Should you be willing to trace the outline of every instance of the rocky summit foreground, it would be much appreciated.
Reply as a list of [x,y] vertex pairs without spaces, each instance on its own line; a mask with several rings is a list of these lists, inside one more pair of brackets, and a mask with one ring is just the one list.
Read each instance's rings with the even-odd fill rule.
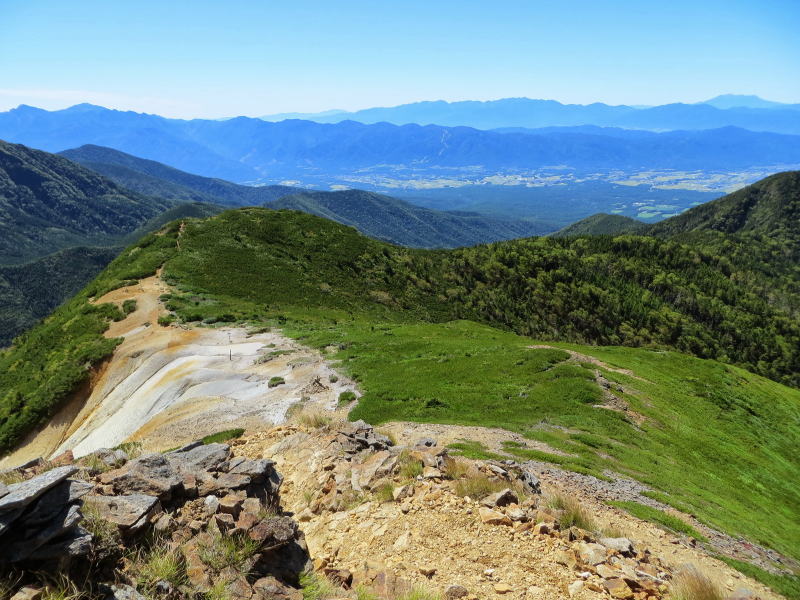
[[[34,461],[4,475],[17,481],[0,487],[0,597],[21,600],[61,598],[111,599],[298,600],[302,598],[471,599],[496,597],[542,599],[571,597],[654,600],[669,596],[677,582],[709,570],[708,558],[684,539],[655,540],[644,530],[590,511],[572,496],[541,481],[534,463],[456,458],[429,437],[401,445],[362,422],[332,422],[330,413],[308,412],[295,417],[298,423],[255,432],[225,444],[196,442],[172,451],[135,456],[137,445],[99,451],[75,461],[69,452],[52,461]],[[722,567],[713,575],[728,598],[777,598],[769,590]]]

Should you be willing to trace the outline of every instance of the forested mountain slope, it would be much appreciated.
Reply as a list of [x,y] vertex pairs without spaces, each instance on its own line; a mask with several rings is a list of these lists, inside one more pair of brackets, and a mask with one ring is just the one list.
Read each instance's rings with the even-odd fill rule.
[[62,248],[78,245],[96,244],[109,245],[109,241],[133,232],[147,221],[175,205],[172,201],[143,196],[122,188],[105,178],[64,158],[25,147],[0,141],[0,264],[16,264],[40,257]]
[[326,218],[356,228],[364,234],[377,239],[406,246],[434,248],[466,246],[508,239],[541,235],[552,231],[552,225],[540,222],[494,218],[476,213],[439,211],[421,207],[393,197],[360,190],[347,190],[332,192],[304,192],[284,197],[265,205],[269,208],[298,210]]
[[616,235],[626,233],[636,233],[645,231],[648,227],[647,224],[632,218],[624,216],[611,214],[598,213],[567,226],[552,234],[553,237],[562,237],[592,235]]
[[275,185],[267,186],[248,186],[235,184],[224,180],[191,174],[152,160],[143,159],[111,148],[93,145],[85,145],[78,148],[64,151],[60,154],[101,174],[129,189],[145,194],[170,199],[189,202],[204,202],[232,206],[257,206],[277,199],[283,196],[301,191],[295,187]]

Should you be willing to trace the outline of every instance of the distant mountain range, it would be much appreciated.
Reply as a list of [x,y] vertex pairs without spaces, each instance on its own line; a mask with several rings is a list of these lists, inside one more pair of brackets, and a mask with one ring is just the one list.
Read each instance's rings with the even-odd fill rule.
[[84,146],[77,149],[65,151],[62,155],[106,176],[118,184],[143,193],[175,201],[202,202],[225,206],[262,206],[299,210],[327,218],[356,228],[369,237],[413,247],[454,247],[549,233],[557,227],[553,224],[535,219],[521,220],[492,218],[478,213],[439,211],[421,207],[399,199],[360,190],[350,190],[334,192],[317,192],[284,186],[244,186],[221,180],[192,175],[150,160],[146,160],[115,150],[98,146]]
[[[412,172],[445,176],[461,170],[477,176],[490,174],[527,171],[556,166],[588,172],[617,169],[740,170],[748,167],[800,163],[800,136],[748,131],[733,127],[702,131],[642,132],[549,129],[542,131],[504,133],[460,127],[378,124],[370,125],[348,121],[330,125],[290,119],[276,124],[243,117],[222,121],[200,120],[185,121],[82,105],[63,110],[50,112],[25,106],[0,114],[0,137],[49,151],[60,151],[89,144],[106,146],[192,173],[239,182],[265,180],[280,181],[290,179],[329,181],[336,176],[396,174]],[[766,114],[783,114],[782,110],[746,109]],[[797,119],[800,133],[800,112],[788,111]],[[704,110],[728,113],[706,105]],[[682,105],[689,112],[696,108],[690,105]]]
[[[650,107],[640,107],[594,103],[586,105],[561,103],[554,100],[511,98],[488,101],[425,101],[394,106],[370,108],[353,112],[335,111],[302,114],[295,117],[323,123],[336,123],[351,119],[365,124],[384,122],[400,125],[412,123],[451,126],[466,126],[482,129],[492,129],[512,127],[537,128],[556,126],[573,126],[590,125],[651,130],[656,131],[710,129],[732,126],[758,131],[800,134],[800,104],[783,104],[764,100],[759,97],[729,94],[719,96],[697,104],[676,103]],[[281,121],[287,115],[270,115],[261,118],[270,121]]]

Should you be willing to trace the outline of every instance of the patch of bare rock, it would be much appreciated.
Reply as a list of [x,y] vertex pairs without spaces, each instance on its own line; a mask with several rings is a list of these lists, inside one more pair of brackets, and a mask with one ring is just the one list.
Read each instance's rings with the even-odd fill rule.
[[[18,481],[0,488],[0,586],[6,581],[7,596],[16,600],[36,600],[50,587],[70,581],[89,599],[118,600],[302,600],[302,584],[318,586],[313,595],[307,587],[304,597],[330,600],[349,598],[475,600],[487,598],[660,600],[669,594],[671,581],[681,565],[645,540],[602,527],[580,526],[568,498],[553,503],[553,490],[545,489],[532,465],[512,461],[474,461],[452,456],[428,436],[402,446],[361,422],[319,423],[319,427],[286,425],[252,433],[227,445],[194,443],[173,451],[133,457],[122,450],[101,450],[77,461],[68,453],[51,462],[35,461],[17,470]],[[729,598],[778,598],[764,587],[741,578],[734,586],[720,582]]]

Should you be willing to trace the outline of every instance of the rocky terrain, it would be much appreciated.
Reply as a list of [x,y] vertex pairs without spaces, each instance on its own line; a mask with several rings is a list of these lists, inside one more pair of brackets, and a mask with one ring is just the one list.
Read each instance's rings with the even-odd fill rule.
[[4,479],[18,482],[0,486],[0,560],[5,597],[21,600],[46,598],[69,585],[77,597],[137,600],[144,598],[184,599],[417,598],[608,598],[653,600],[668,596],[673,578],[688,569],[708,573],[729,598],[779,598],[772,592],[708,556],[681,537],[664,532],[541,478],[537,465],[510,461],[475,461],[452,456],[431,437],[400,444],[365,423],[334,421],[330,414],[307,410],[295,414],[295,423],[256,431],[225,444],[196,442],[172,451],[139,455],[137,443],[98,451],[76,460],[69,451],[51,461],[38,460],[4,473]]

